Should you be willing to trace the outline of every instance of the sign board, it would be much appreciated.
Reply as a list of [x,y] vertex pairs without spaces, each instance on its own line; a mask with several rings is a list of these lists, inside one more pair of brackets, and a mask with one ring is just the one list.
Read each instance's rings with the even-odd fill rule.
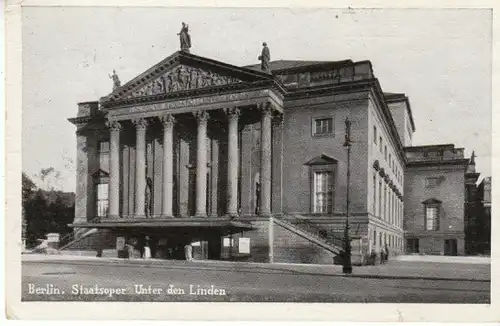
[[248,254],[250,253],[250,238],[239,238],[239,253]]
[[125,246],[125,237],[117,237],[116,240],[116,249],[119,250],[123,250]]

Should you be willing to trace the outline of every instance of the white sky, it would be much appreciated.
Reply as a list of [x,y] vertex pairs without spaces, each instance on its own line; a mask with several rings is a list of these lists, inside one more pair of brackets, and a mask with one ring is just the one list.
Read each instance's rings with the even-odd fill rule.
[[75,190],[74,165],[69,161],[76,161],[75,127],[65,119],[76,116],[78,102],[97,100],[111,91],[112,83],[108,76],[115,68],[123,84],[180,48],[177,34],[183,21],[189,24],[194,54],[237,65],[256,64],[263,40],[269,44],[272,59],[331,60],[370,60],[384,91],[403,93],[409,96],[417,131],[414,136],[414,145],[450,143],[466,148],[466,154],[476,150],[478,172],[491,176],[491,14],[490,10],[442,9],[347,10],[343,9],[202,9],[87,7],[23,7],[23,170],[32,176],[42,168],[53,167],[61,172],[62,180],[52,185],[67,191]]

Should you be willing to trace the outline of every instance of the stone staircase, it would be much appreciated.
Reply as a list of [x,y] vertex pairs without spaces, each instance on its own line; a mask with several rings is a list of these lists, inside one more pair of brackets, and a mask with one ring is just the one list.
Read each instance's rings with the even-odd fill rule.
[[297,216],[287,216],[280,219],[277,218],[273,220],[276,224],[281,226],[307,240],[331,252],[336,255],[340,254],[343,250],[344,245],[343,234],[340,230],[334,230],[334,231],[324,228],[320,225],[312,222],[305,217]]

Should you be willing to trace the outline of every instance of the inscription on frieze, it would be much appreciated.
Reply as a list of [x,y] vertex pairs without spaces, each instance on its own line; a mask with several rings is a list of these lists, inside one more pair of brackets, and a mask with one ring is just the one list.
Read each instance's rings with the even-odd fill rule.
[[172,70],[137,90],[133,91],[127,98],[131,98],[143,96],[163,94],[179,91],[204,88],[207,87],[219,86],[241,82],[239,79],[229,76],[224,76],[209,70],[181,65]]

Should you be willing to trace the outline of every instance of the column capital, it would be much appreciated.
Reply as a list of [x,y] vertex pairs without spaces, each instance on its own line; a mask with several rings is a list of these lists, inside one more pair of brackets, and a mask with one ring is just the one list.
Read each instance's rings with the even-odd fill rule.
[[274,110],[274,105],[269,102],[262,102],[257,104],[258,109],[260,110],[263,117],[271,117]]
[[278,126],[283,124],[284,121],[283,114],[280,113],[273,116],[273,124],[278,125]]
[[107,120],[105,124],[111,131],[120,131],[122,127],[122,125],[117,121],[113,121]]
[[198,110],[194,112],[193,111],[193,115],[199,120],[197,121],[203,123],[208,121],[210,115],[209,114],[206,110]]
[[141,130],[146,129],[147,125],[148,125],[148,121],[144,118],[134,118],[136,119],[132,119],[132,122],[135,126],[137,130]]
[[171,114],[164,114],[159,117],[164,127],[173,127],[176,121],[175,117]]
[[238,118],[241,113],[240,109],[236,107],[231,107],[233,108],[224,108],[224,112],[230,119],[234,118]]

